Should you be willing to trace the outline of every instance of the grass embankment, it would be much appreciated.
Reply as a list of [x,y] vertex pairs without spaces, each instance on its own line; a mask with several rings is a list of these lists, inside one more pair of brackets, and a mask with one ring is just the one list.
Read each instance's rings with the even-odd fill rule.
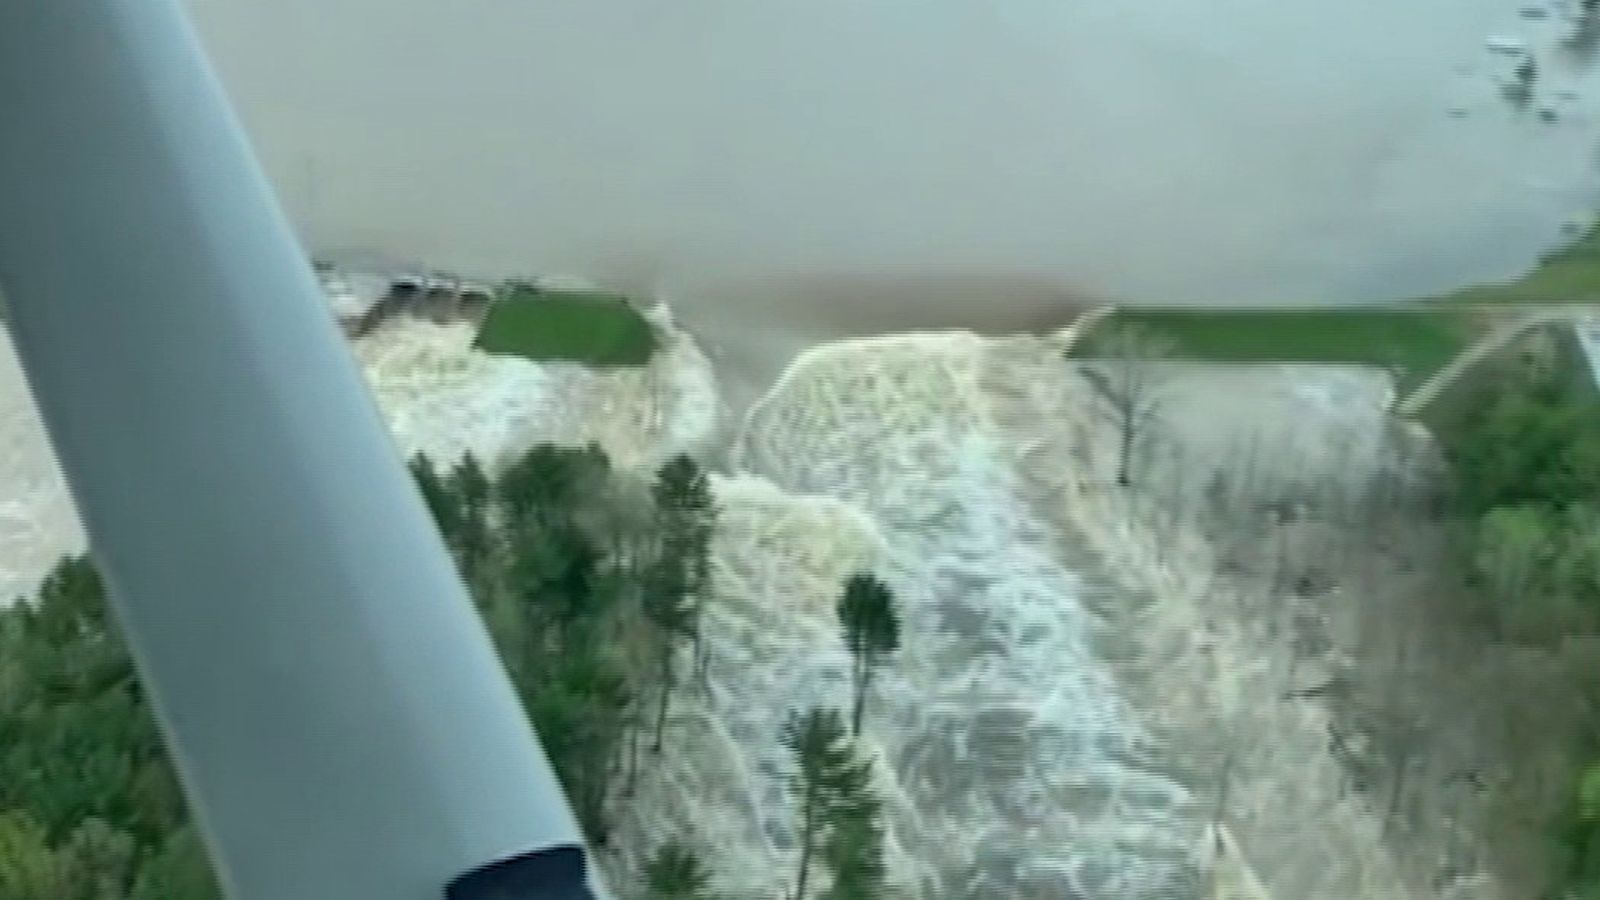
[[1592,407],[1596,415],[1600,415],[1600,388],[1576,335],[1565,325],[1547,325],[1527,333],[1467,372],[1441,392],[1421,413],[1420,419],[1446,446],[1464,438],[1464,425],[1506,377],[1508,367],[1519,364],[1525,366],[1537,355],[1544,354],[1552,371],[1550,389],[1573,402]]
[[1466,346],[1479,331],[1477,318],[1454,309],[1408,307],[1391,309],[1343,308],[1267,309],[1128,308],[1119,310],[1100,328],[1117,322],[1132,324],[1171,341],[1173,358],[1217,362],[1344,363],[1388,367],[1398,371],[1402,390],[1420,383]]
[[490,308],[476,337],[475,346],[490,353],[517,355],[535,361],[572,361],[594,366],[641,366],[649,361],[657,346],[656,334],[637,309],[619,294],[546,290],[520,285],[504,288]]
[[[1174,342],[1174,357],[1215,362],[1312,362],[1374,365],[1398,369],[1401,391],[1415,387],[1470,343],[1492,321],[1503,320],[1512,305],[1600,303],[1600,226],[1599,222],[1574,242],[1543,256],[1538,266],[1521,278],[1501,284],[1478,285],[1400,307],[1348,307],[1292,309],[1139,308],[1120,309],[1110,321],[1133,322]],[[1573,346],[1562,353],[1562,363],[1587,378],[1589,372]]]
[[1518,304],[1541,303],[1555,304],[1600,302],[1600,225],[1596,225],[1572,244],[1544,255],[1539,264],[1528,274],[1507,283],[1471,286],[1442,296],[1437,300],[1453,303],[1498,304]]
[[[1600,222],[1596,224],[1571,244],[1543,255],[1537,267],[1522,277],[1505,283],[1470,286],[1439,297],[1435,303],[1463,306],[1473,305],[1490,309],[1534,305],[1594,304],[1600,301]],[[1529,337],[1514,342],[1495,356],[1502,362],[1514,352],[1527,353],[1531,341],[1537,341],[1540,335],[1553,342],[1551,350],[1562,390],[1583,403],[1598,401],[1593,373],[1575,335],[1566,327],[1548,327]],[[1446,442],[1457,437],[1462,421],[1482,399],[1492,380],[1504,376],[1500,368],[1481,365],[1466,373],[1460,381],[1446,389],[1429,407],[1423,420]]]

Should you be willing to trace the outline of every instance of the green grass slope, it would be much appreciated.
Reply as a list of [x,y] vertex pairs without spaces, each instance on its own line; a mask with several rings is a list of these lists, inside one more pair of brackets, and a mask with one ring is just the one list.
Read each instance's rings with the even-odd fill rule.
[[490,353],[517,355],[536,361],[572,361],[600,367],[645,365],[656,348],[656,335],[647,321],[625,298],[615,294],[538,290],[524,285],[505,289],[491,306],[477,335],[476,346]]
[[[1212,309],[1178,308],[1120,308],[1100,329],[1118,322],[1135,324],[1172,342],[1174,359],[1223,362],[1347,363],[1388,367],[1398,371],[1403,387],[1420,382],[1463,348],[1477,332],[1476,318],[1459,309],[1407,307],[1400,308]],[[1081,345],[1076,355],[1093,355],[1093,338]]]

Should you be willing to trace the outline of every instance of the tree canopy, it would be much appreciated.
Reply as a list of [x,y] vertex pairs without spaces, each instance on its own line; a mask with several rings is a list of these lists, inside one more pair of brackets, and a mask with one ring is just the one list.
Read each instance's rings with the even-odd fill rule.
[[881,895],[884,876],[881,833],[879,822],[880,803],[872,788],[872,761],[860,759],[837,709],[812,708],[804,713],[793,712],[782,729],[781,740],[794,759],[795,768],[789,788],[796,801],[798,842],[800,848],[793,900],[806,900],[814,862],[820,857],[832,878],[828,891],[820,895],[825,900],[864,900]]
[[644,878],[649,900],[709,900],[710,873],[699,856],[679,840],[669,840],[660,845],[644,866]]
[[[158,858],[205,869],[208,863],[198,847],[167,847],[172,835],[186,827],[187,814],[153,716],[138,686],[132,663],[107,613],[102,581],[87,557],[68,557],[45,579],[35,597],[0,611],[0,734],[7,736],[0,744],[0,874],[0,897],[27,897],[35,884],[49,884],[48,900],[123,900]],[[199,890],[186,895],[159,895],[165,900],[210,900],[220,895]],[[54,881],[41,881],[52,870]]]
[[887,585],[873,575],[859,573],[848,580],[838,605],[838,614],[843,630],[845,642],[852,656],[854,697],[852,712],[852,733],[859,734],[867,693],[874,673],[888,655],[899,649],[900,625],[892,594]]
[[[531,449],[494,478],[468,455],[444,473],[423,455],[410,462],[420,493],[457,559],[514,685],[591,844],[604,847],[625,788],[617,773],[636,774],[639,736],[653,725],[661,746],[678,649],[700,636],[702,604],[710,588],[710,550],[718,516],[707,473],[688,456],[671,458],[648,485],[614,470],[599,447],[567,448],[540,445]],[[107,607],[102,581],[87,557],[63,559],[32,597],[0,611],[0,788],[0,897],[4,900],[220,900],[219,885],[185,806],[155,720]],[[872,788],[872,763],[860,758],[837,710],[815,710],[791,718],[778,737],[795,758],[793,790],[805,840],[799,875],[802,890],[814,869],[826,888],[810,900],[863,900],[880,896],[884,877],[881,803]],[[873,668],[899,646],[899,621],[886,585],[863,574],[847,583],[839,607],[846,640],[862,666],[862,692]],[[686,842],[670,841],[657,848],[640,872],[645,891],[657,900],[710,900],[711,871]]]

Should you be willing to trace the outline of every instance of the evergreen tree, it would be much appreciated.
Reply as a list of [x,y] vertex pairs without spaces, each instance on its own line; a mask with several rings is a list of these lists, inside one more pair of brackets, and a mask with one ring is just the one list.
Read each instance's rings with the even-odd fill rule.
[[81,822],[58,853],[61,862],[62,900],[123,900],[134,861],[135,845],[132,837],[97,818],[91,818]]
[[838,605],[838,614],[843,630],[846,644],[852,656],[853,692],[852,733],[859,735],[866,698],[874,673],[888,655],[898,650],[900,625],[891,591],[882,581],[869,574],[859,574],[850,578]]
[[659,469],[653,493],[663,521],[663,544],[666,555],[679,558],[686,569],[686,587],[689,593],[698,594],[705,589],[709,578],[710,544],[714,529],[716,512],[707,474],[691,457],[680,453],[669,460]]
[[698,855],[684,844],[675,840],[669,840],[660,845],[643,867],[648,900],[707,900],[711,896],[708,889],[710,874]]
[[491,498],[492,485],[475,456],[469,450],[456,465],[452,472],[452,489],[464,510],[470,515],[485,511]]
[[457,500],[460,516],[457,551],[465,580],[475,589],[494,546],[489,509],[493,487],[475,458],[469,451],[454,468],[450,481],[451,492]]
[[97,570],[87,556],[70,556],[62,559],[46,577],[39,588],[36,602],[31,606],[30,629],[35,636],[54,647],[63,647],[81,638],[97,636],[104,632],[107,620],[103,585]]
[[409,468],[437,527],[447,546],[455,551],[460,531],[462,512],[450,487],[440,476],[431,460],[425,454],[419,453],[410,459]]
[[520,523],[530,517],[541,520],[560,519],[569,521],[577,508],[603,486],[610,473],[609,461],[599,444],[592,444],[580,449],[547,444],[536,445],[503,472],[495,487],[507,519],[513,523]]
[[[139,829],[143,814],[133,790],[138,769],[163,753],[154,721],[136,688],[130,658],[106,618],[101,583],[86,558],[69,558],[42,584],[36,602],[0,612],[0,658],[15,663],[0,690],[0,749],[0,809],[25,809],[56,841],[65,837],[84,819],[96,816],[121,827]],[[145,830],[140,837],[159,838],[160,834]]]
[[612,763],[616,759],[630,697],[625,672],[620,661],[591,642],[579,642],[560,651],[552,677],[519,685],[525,704],[588,839],[597,846],[605,846],[609,833],[607,804]]
[[204,846],[193,828],[186,826],[169,837],[155,856],[146,863],[130,895],[130,900],[221,900],[221,891],[210,867]]
[[59,865],[48,845],[45,829],[25,812],[14,811],[0,815],[0,896],[9,900],[59,900],[61,889]]
[[[501,656],[590,841],[603,846],[625,739],[638,738],[654,716],[658,747],[678,674],[675,653],[693,632],[698,596],[706,585],[713,510],[706,476],[687,458],[672,464],[651,487],[641,481],[625,491],[597,445],[584,448],[536,447],[493,482],[470,455],[443,476],[424,455],[409,463],[420,493],[459,562]],[[220,895],[128,653],[108,615],[101,581],[87,558],[64,559],[33,598],[0,610],[0,787],[0,900],[216,900]],[[671,896],[704,897],[705,877],[696,859],[662,851],[657,885]],[[819,831],[812,862],[831,860]],[[640,689],[645,683],[662,685],[659,695]]]
[[653,564],[647,573],[643,594],[643,612],[655,629],[659,669],[657,682],[658,702],[654,728],[653,752],[661,752],[665,722],[671,695],[676,686],[676,673],[673,665],[679,640],[692,634],[694,619],[694,604],[687,589],[688,573],[680,560],[664,557]]
[[702,601],[709,586],[711,544],[717,513],[707,474],[690,456],[680,454],[670,459],[659,468],[652,490],[660,523],[660,556],[682,568],[683,588],[689,604],[688,633],[694,644],[697,669],[703,669],[705,662],[701,617]]
[[832,882],[824,900],[878,900],[883,894],[886,870],[883,859],[883,831],[880,823],[881,801],[869,791],[862,791],[858,796],[839,804],[834,811],[832,827],[822,847],[822,860],[832,876]]
[[795,758],[796,770],[789,786],[797,801],[799,857],[794,900],[807,900],[807,889],[814,859],[820,852],[839,885],[841,899],[862,897],[881,884],[881,839],[876,837],[878,806],[871,789],[871,762],[859,760],[838,711],[815,708],[803,714],[792,713],[781,734],[782,742]]

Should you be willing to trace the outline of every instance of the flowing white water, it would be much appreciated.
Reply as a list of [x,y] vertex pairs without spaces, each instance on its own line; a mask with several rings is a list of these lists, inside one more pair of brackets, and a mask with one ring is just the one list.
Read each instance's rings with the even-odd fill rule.
[[523,359],[469,351],[473,333],[468,323],[439,325],[403,316],[389,322],[375,334],[354,343],[355,352],[403,453],[424,452],[438,460],[455,460],[468,450],[492,464],[504,463],[509,456],[540,442],[582,444],[596,440],[620,466],[652,468],[674,452],[706,453],[717,436],[720,412],[711,366],[692,341],[672,327],[663,306],[652,313],[662,321],[666,342],[649,367],[596,371],[571,363],[535,364]]
[[[620,805],[616,838],[602,863],[626,897],[641,858],[666,837],[683,836],[705,849],[721,889],[740,896],[773,896],[792,882],[795,853],[788,757],[776,738],[787,713],[816,704],[847,707],[849,667],[833,607],[846,577],[876,571],[897,591],[905,620],[903,648],[876,683],[863,736],[886,800],[890,875],[909,897],[1019,900],[1191,900],[1211,862],[1224,877],[1208,897],[1290,900],[1400,900],[1404,897],[1374,820],[1343,794],[1318,713],[1272,703],[1283,681],[1268,637],[1215,622],[1202,586],[1216,566],[1204,541],[1180,528],[1163,539],[1089,484],[1104,474],[1114,441],[1085,387],[1059,359],[1059,339],[984,339],[969,333],[928,333],[830,343],[805,352],[752,411],[730,455],[736,472],[713,482],[722,513],[706,627],[709,666],[676,701],[666,752],[648,761],[636,794]],[[648,470],[670,453],[714,446],[719,405],[709,365],[690,340],[674,332],[658,362],[646,371],[605,373],[491,357],[467,350],[468,330],[398,319],[355,346],[401,449],[448,459],[466,449],[496,461],[536,441],[600,442],[620,464]],[[1335,435],[1381,422],[1386,388],[1380,376],[1307,370],[1298,375],[1193,374],[1178,393],[1199,455],[1226,458],[1239,423],[1264,410],[1293,443],[1332,447]],[[59,553],[81,549],[81,538],[13,362],[5,400],[3,501],[20,513],[0,521],[11,592],[27,590]],[[1236,815],[1218,837],[1209,828],[1208,748],[1219,720],[1249,741],[1234,791]]]
[[[662,323],[666,341],[650,367],[596,372],[574,364],[537,364],[517,358],[492,356],[471,350],[472,329],[464,323],[439,325],[401,315],[352,347],[402,454],[427,453],[437,463],[451,463],[468,450],[492,465],[540,441],[580,445],[596,440],[620,466],[651,468],[677,452],[704,453],[714,448],[721,412],[710,364],[691,339],[671,326],[668,310],[659,306],[648,313]],[[7,333],[0,328],[0,604],[32,592],[44,574],[63,554],[83,552],[86,542]]]
[[[1033,517],[1020,497],[979,383],[984,341],[970,334],[911,335],[833,344],[804,353],[751,415],[738,447],[737,464],[791,491],[842,498],[877,523],[876,571],[894,587],[905,616],[904,648],[878,689],[866,734],[891,774],[896,810],[893,832],[904,869],[928,897],[1147,898],[1190,896],[1195,880],[1190,858],[1199,836],[1192,795],[1165,771],[1157,745],[1130,714],[1118,688],[1095,657],[1096,619],[1077,599],[1078,579],[1053,556],[1051,528]],[[764,707],[768,715],[811,702],[845,703],[844,659],[835,624],[827,621],[817,648],[798,648],[771,663],[784,677],[767,685],[777,693],[739,696],[737,704]]]
[[[1089,592],[1110,621],[1115,673],[1143,722],[1167,738],[1167,750],[1222,824],[1200,847],[1214,878],[1208,900],[1402,900],[1419,897],[1483,900],[1505,896],[1487,871],[1446,890],[1412,892],[1380,818],[1366,801],[1348,789],[1348,774],[1329,751],[1329,710],[1320,704],[1285,703],[1282,694],[1294,668],[1283,621],[1303,604],[1285,592],[1226,576],[1218,534],[1200,525],[1211,474],[1221,472],[1237,489],[1244,474],[1259,482],[1249,496],[1301,495],[1331,478],[1359,483],[1394,460],[1384,436],[1393,384],[1379,371],[1342,366],[1164,367],[1159,435],[1174,445],[1145,456],[1134,494],[1116,488],[1117,428],[1094,389],[1045,342],[1022,338],[989,342],[986,387],[1033,508],[1070,534],[1062,551],[1084,571],[1098,571],[1110,581]],[[1410,872],[1435,864],[1433,847],[1408,846],[1401,853]],[[1299,662],[1300,676],[1314,683],[1321,677],[1313,663]],[[1228,757],[1229,788],[1218,783]]]
[[0,328],[0,604],[10,603],[20,596],[31,594],[44,574],[65,554],[83,551],[85,536],[43,428],[8,332]]

